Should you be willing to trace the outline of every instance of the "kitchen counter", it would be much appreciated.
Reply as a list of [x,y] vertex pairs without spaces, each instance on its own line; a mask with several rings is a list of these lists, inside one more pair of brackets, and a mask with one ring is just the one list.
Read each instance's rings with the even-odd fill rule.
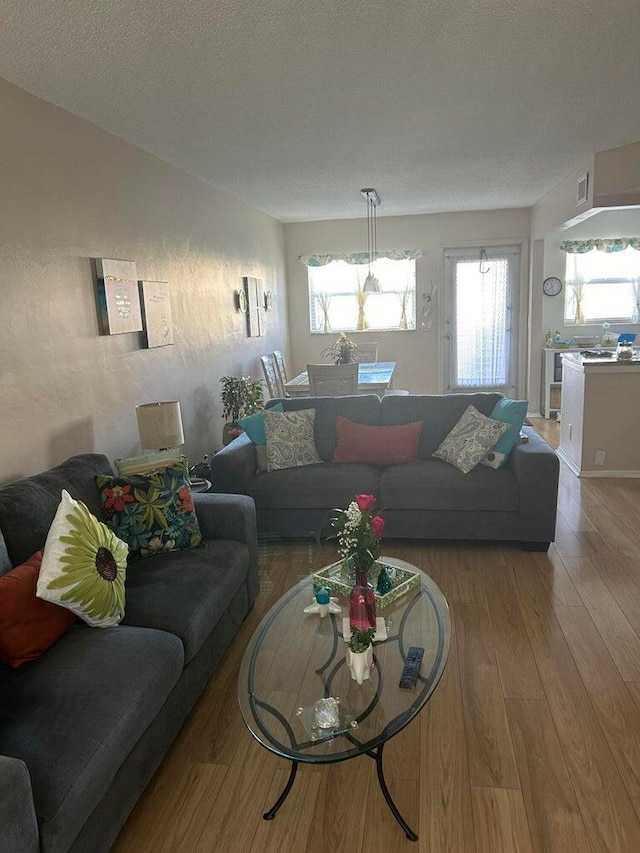
[[636,353],[631,361],[618,361],[614,355],[591,358],[574,352],[563,355],[562,414],[558,454],[574,473],[583,477],[640,477],[640,444],[637,440],[637,431],[640,424],[640,354]]

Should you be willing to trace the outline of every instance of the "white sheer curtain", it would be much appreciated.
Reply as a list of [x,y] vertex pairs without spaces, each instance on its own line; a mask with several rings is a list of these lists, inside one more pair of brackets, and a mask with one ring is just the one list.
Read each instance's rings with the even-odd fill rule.
[[489,271],[480,274],[478,256],[467,259],[459,259],[456,265],[456,314],[455,318],[456,340],[456,384],[460,387],[492,387],[506,385],[508,380],[508,343],[507,336],[508,264],[504,258],[491,258],[487,263]]

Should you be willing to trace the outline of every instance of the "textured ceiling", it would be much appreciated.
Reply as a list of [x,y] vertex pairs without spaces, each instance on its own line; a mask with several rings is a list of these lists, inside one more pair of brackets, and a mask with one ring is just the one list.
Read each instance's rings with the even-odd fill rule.
[[380,216],[530,206],[593,153],[640,139],[640,0],[497,0],[207,0],[0,0],[0,75],[13,82],[284,221],[364,216],[365,206],[359,188],[373,185],[382,197]]

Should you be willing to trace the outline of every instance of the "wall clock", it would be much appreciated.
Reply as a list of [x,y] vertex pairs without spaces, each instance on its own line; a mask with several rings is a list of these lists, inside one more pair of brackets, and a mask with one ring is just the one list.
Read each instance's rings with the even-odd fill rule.
[[545,295],[552,296],[556,296],[561,292],[562,288],[562,283],[560,279],[556,277],[549,277],[544,280],[543,285],[543,291]]

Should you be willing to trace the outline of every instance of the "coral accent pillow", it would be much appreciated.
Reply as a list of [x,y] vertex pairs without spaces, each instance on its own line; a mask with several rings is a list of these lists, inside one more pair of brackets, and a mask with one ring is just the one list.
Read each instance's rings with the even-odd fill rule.
[[68,610],[55,604],[43,601],[36,597],[36,587],[43,556],[43,551],[38,551],[24,563],[0,577],[0,661],[5,662],[16,668],[27,662],[37,658],[63,635],[71,625],[78,621],[77,616]]
[[370,426],[351,421],[339,415],[336,420],[337,442],[333,458],[333,463],[365,463],[377,465],[400,464],[417,460],[419,444],[424,423],[420,421],[405,424],[385,426]]

